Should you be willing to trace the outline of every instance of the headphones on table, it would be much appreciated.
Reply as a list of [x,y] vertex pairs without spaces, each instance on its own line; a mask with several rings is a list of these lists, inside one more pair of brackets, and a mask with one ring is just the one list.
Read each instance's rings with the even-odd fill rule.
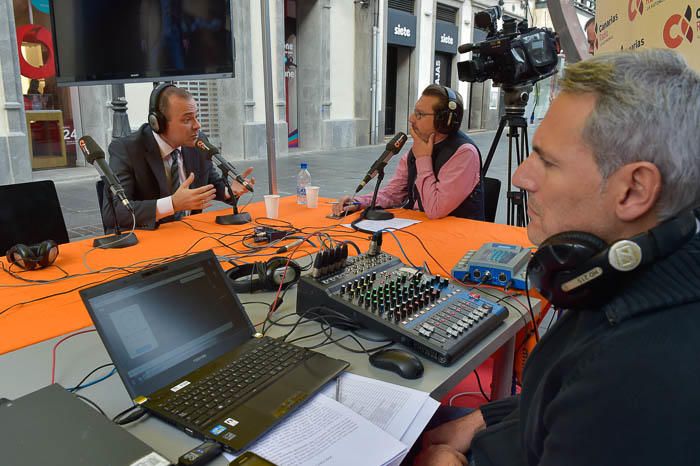
[[32,245],[18,244],[11,247],[6,253],[6,258],[10,264],[14,264],[26,270],[40,269],[51,265],[56,259],[58,255],[58,244],[52,240],[47,240],[40,243]]
[[443,85],[442,87],[448,99],[447,108],[439,111],[435,113],[434,118],[435,129],[441,133],[450,134],[459,130],[462,121],[464,110],[461,96],[452,89]]
[[558,308],[579,309],[599,303],[612,294],[619,285],[616,279],[631,276],[626,275],[668,255],[681,247],[695,235],[697,227],[696,218],[692,211],[687,211],[661,223],[648,231],[628,239],[619,240],[610,245],[600,238],[589,233],[575,231],[559,233],[545,240],[534,254],[527,266],[528,279],[552,305]]
[[162,83],[152,90],[150,97],[149,104],[148,123],[154,133],[160,134],[165,131],[167,124],[167,118],[160,112],[159,107],[160,96],[165,89],[169,87],[176,87],[172,84],[168,83]]
[[[301,276],[301,268],[296,262],[285,257],[278,256],[271,258],[265,262],[255,262],[234,267],[227,272],[228,279],[230,279],[234,289],[238,293],[252,293],[258,291],[277,291],[281,283],[283,291],[292,286],[298,282]],[[284,283],[281,282],[284,275]]]

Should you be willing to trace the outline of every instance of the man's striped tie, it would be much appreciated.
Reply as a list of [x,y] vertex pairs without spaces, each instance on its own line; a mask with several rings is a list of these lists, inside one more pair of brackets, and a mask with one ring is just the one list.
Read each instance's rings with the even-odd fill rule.
[[177,148],[169,155],[171,156],[170,177],[171,194],[174,194],[180,186],[179,165],[179,158],[180,152]]

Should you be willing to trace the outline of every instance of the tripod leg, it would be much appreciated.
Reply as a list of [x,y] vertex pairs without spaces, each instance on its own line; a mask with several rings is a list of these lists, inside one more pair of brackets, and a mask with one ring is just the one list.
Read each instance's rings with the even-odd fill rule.
[[490,166],[492,160],[501,137],[507,122],[505,117],[502,117],[499,123],[499,128],[498,126],[497,132],[489,150],[486,161],[482,169],[482,175],[486,175]]

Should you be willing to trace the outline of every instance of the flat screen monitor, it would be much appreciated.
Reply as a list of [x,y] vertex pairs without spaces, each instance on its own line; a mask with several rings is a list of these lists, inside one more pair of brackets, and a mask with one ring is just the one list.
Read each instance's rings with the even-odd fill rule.
[[228,77],[234,76],[234,52],[230,0],[50,0],[50,6],[57,78],[58,85],[71,85],[182,80]]

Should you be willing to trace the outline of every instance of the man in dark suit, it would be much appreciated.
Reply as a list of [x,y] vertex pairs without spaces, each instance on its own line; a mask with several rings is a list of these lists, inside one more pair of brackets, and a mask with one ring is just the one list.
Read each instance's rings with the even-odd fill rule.
[[[116,139],[109,146],[109,164],[124,189],[134,208],[137,228],[154,229],[160,223],[176,220],[190,213],[197,213],[209,206],[214,199],[229,203],[233,200],[226,188],[226,183],[205,153],[195,147],[201,126],[197,118],[197,105],[189,92],[176,86],[164,84],[153,90],[149,106],[149,122],[127,137]],[[105,225],[114,225],[114,211],[120,228],[131,229],[133,222],[131,215],[121,203],[113,202],[114,210],[108,207],[109,197],[105,195],[102,208]],[[235,181],[230,187],[236,196],[242,194],[246,190]],[[247,178],[253,171],[251,166],[242,175]],[[254,184],[252,177],[249,183]]]

